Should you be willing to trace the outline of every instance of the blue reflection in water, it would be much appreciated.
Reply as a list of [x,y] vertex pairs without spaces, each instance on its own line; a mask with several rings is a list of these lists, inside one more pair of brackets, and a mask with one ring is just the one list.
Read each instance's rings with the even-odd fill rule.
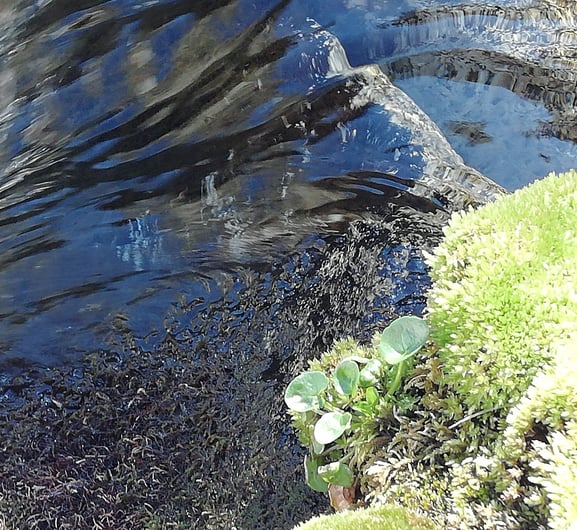
[[[392,203],[408,205],[437,227],[442,221],[435,209],[451,210],[492,196],[500,190],[483,173],[511,190],[551,170],[568,169],[575,147],[563,125],[570,99],[561,104],[556,94],[569,93],[562,81],[571,69],[560,60],[538,74],[557,79],[559,86],[538,93],[527,89],[535,58],[558,50],[557,29],[571,22],[526,15],[522,2],[502,2],[497,15],[487,15],[481,3],[458,7],[463,16],[453,17],[449,8],[460,2],[431,2],[414,16],[409,2],[337,1],[311,3],[302,1],[138,2],[93,0],[79,10],[70,2],[4,8],[13,19],[0,44],[1,77],[0,144],[0,363],[59,363],[104,345],[119,321],[144,341],[164,336],[167,310],[183,301],[202,297],[205,305],[223,298],[236,280],[242,286],[241,269],[264,271],[296,248],[306,255],[306,238],[322,239],[347,230],[354,218],[379,219]],[[403,295],[393,289],[377,300],[374,311],[401,304]],[[532,37],[520,46],[516,36],[521,28]],[[191,309],[191,323],[201,313]],[[408,282],[406,292],[419,296]]]

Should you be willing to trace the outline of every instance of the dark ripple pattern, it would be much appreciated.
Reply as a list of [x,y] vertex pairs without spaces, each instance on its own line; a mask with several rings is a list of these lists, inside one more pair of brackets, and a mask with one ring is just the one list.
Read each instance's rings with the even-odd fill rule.
[[[116,318],[125,318],[139,335],[162,330],[162,318],[169,305],[181,296],[193,296],[199,278],[208,270],[234,275],[237,263],[262,263],[294,246],[306,235],[334,232],[395,190],[407,190],[406,201],[418,196],[449,209],[484,199],[499,189],[463,163],[430,120],[373,65],[352,68],[338,37],[309,16],[296,2],[168,2],[144,4],[118,0],[107,2],[51,2],[42,7],[3,8],[13,27],[2,48],[5,111],[0,146],[0,316],[3,326],[1,363],[6,365],[62,363],[101,346],[107,329]],[[310,14],[327,17],[327,10]]]

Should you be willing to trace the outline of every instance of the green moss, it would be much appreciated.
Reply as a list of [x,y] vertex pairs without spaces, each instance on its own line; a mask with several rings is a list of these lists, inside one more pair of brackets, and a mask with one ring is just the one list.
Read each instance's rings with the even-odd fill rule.
[[[384,480],[393,468],[385,462],[370,469],[378,485],[372,496],[385,502],[393,499],[412,507],[415,499],[443,499],[441,510],[430,509],[429,514],[449,526],[489,528],[494,526],[570,528],[577,519],[577,326],[577,173],[573,171],[562,175],[552,175],[494,203],[455,215],[446,229],[444,241],[429,259],[433,284],[429,293],[428,312],[432,335],[439,349],[428,362],[432,367],[436,357],[440,372],[437,377],[426,377],[425,394],[412,412],[425,419],[420,431],[447,437],[435,449],[437,464],[423,469],[416,478],[411,472],[416,460],[424,463],[427,454],[413,454],[407,437],[394,447],[399,459],[408,459],[412,464],[395,469],[395,482]],[[410,421],[404,432],[416,429]]]
[[315,517],[307,522],[295,527],[295,530],[416,530],[432,530],[436,528],[432,522],[400,506],[386,505],[382,506],[342,512],[328,516]]
[[316,370],[324,372],[328,372],[339,364],[340,361],[349,357],[378,358],[377,343],[372,348],[360,345],[353,339],[349,337],[335,342],[331,350],[325,353],[318,359],[312,359],[309,363],[309,370]]
[[[367,503],[388,504],[393,502],[424,513],[443,528],[573,528],[577,519],[577,312],[577,173],[573,171],[559,176],[552,175],[494,203],[453,216],[443,242],[429,259],[433,284],[429,293],[428,317],[434,342],[420,352],[391,413],[380,424],[381,450],[374,455],[360,480]],[[361,352],[353,341],[340,343],[322,362],[332,366],[346,355],[370,355],[370,350]],[[360,523],[348,521],[345,513],[304,528],[363,528]],[[393,516],[387,516],[366,528],[396,528]],[[406,398],[408,406],[400,406]]]
[[[573,338],[572,343],[559,345],[555,350],[556,354],[551,366],[537,375],[525,395],[507,417],[507,425],[500,444],[497,448],[496,456],[500,461],[526,468],[528,481],[533,487],[526,487],[526,502],[538,509],[550,511],[549,526],[553,528],[568,528],[573,521],[577,520],[577,380],[574,375],[577,365],[577,349]],[[545,440],[537,436],[538,431],[546,433]]]
[[577,174],[573,171],[559,176],[554,175],[478,209],[455,215],[446,229],[444,241],[429,259],[433,286],[429,294],[429,311],[434,337],[440,346],[439,356],[444,366],[444,382],[456,391],[460,400],[468,407],[468,412],[502,407],[507,410],[518,402],[539,370],[552,360],[551,342],[568,338],[577,328],[577,183]]
[[[552,175],[492,204],[454,216],[446,230],[445,240],[430,258],[433,286],[429,294],[429,312],[433,336],[440,347],[438,353],[443,369],[440,384],[446,388],[444,416],[454,419],[464,418],[455,433],[466,445],[451,453],[454,460],[449,471],[453,504],[463,517],[486,510],[509,512],[512,518],[525,524],[546,524],[553,528],[568,528],[577,516],[577,382],[574,376],[577,369],[577,351],[574,345],[577,333],[577,173],[572,171],[558,176]],[[487,411],[488,419],[475,416],[477,411]]]
[[550,516],[548,521],[550,528],[557,529],[573,528],[577,519],[577,421],[569,421],[565,428],[552,432],[548,437],[548,445],[544,443],[542,447],[536,446],[536,459],[531,462],[531,466],[535,473],[531,478],[534,482],[543,488],[546,498],[546,504],[549,508]]
[[538,424],[550,431],[555,431],[564,428],[567,421],[577,419],[577,380],[575,376],[575,370],[577,366],[577,348],[572,344],[557,345],[554,359],[551,366],[536,375],[526,393],[517,405],[512,409],[507,418],[507,426],[504,433],[504,448],[508,454],[519,454],[527,450],[526,438],[532,430]]

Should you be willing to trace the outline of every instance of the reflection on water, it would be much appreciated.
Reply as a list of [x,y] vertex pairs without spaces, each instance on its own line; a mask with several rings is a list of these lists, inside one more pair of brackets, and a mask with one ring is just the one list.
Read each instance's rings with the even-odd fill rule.
[[[467,162],[510,189],[515,189],[552,170],[559,170],[573,166],[575,151],[571,142],[575,140],[575,105],[577,30],[577,16],[574,3],[555,0],[521,2],[503,2],[499,5],[476,2],[448,5],[444,2],[435,2],[399,17],[381,22],[383,30],[394,35],[395,47],[387,57],[379,57],[379,62],[384,71],[429,114]],[[483,123],[483,137],[491,142],[470,142],[470,131],[479,123]],[[455,130],[454,122],[462,124]],[[511,152],[515,162],[511,165]]]
[[501,191],[483,173],[511,190],[551,170],[569,168],[574,153],[573,132],[575,17],[572,6],[554,2],[504,1],[500,3],[333,1],[314,6],[298,1],[141,2],[88,0],[78,3],[56,0],[45,3],[2,4],[0,50],[0,271],[1,363],[55,363],[98,347],[119,318],[140,337],[162,329],[164,315],[174,300],[196,296],[200,278],[234,274],[238,267],[262,267],[311,236],[339,233],[354,219],[375,215],[396,192],[410,203],[414,197],[449,211],[469,203],[482,202]]

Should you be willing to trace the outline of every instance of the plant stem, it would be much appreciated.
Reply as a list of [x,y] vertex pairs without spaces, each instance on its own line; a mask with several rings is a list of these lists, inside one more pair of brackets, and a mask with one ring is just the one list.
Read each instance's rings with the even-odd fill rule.
[[400,385],[401,380],[405,362],[405,360],[401,360],[396,366],[396,370],[394,378],[388,391],[385,397],[391,397],[398,389]]

